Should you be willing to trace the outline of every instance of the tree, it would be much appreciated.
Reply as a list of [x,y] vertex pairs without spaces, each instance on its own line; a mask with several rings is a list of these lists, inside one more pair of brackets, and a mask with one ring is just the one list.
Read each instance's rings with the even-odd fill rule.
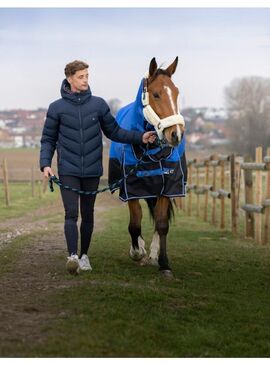
[[253,155],[256,147],[261,145],[264,148],[270,147],[270,78],[254,77],[249,77],[234,79],[229,86],[225,88],[225,96],[226,106],[228,110],[228,122],[231,132],[231,140],[233,149],[240,154],[248,154]]
[[112,115],[115,116],[116,116],[116,115],[118,111],[121,107],[121,101],[117,98],[113,98],[109,100],[108,99],[108,104]]

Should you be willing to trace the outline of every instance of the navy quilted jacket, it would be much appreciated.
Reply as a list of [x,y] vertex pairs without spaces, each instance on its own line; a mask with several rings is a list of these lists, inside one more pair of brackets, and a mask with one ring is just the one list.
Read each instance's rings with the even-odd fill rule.
[[143,133],[134,130],[130,131],[120,128],[112,115],[106,102],[100,97],[93,96],[89,87],[88,91],[79,93],[72,93],[68,82],[64,79],[61,89],[61,94],[62,98],[50,104],[48,110],[42,134],[40,156],[40,168],[42,172],[45,166],[51,166],[53,156],[56,148],[57,152],[58,174],[76,176],[82,177],[101,176],[103,172],[102,163],[102,152],[103,148],[102,139],[102,132],[113,141],[127,143],[138,144],[142,143],[142,137]]

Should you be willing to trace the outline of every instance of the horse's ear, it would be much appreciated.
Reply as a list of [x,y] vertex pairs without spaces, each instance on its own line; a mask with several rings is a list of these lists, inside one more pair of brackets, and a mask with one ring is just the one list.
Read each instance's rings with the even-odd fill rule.
[[172,64],[169,66],[168,67],[166,70],[170,77],[173,75],[177,67],[178,61],[178,56],[177,56]]
[[152,58],[152,59],[150,63],[149,70],[149,77],[153,76],[153,75],[157,69],[157,64],[155,58],[156,57]]

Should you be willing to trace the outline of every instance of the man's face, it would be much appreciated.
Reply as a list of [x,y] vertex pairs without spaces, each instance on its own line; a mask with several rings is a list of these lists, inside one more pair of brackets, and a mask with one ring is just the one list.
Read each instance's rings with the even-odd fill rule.
[[71,90],[72,92],[76,92],[78,93],[83,91],[87,91],[88,87],[88,70],[86,67],[86,69],[78,71],[73,75],[67,78],[67,79],[71,86]]

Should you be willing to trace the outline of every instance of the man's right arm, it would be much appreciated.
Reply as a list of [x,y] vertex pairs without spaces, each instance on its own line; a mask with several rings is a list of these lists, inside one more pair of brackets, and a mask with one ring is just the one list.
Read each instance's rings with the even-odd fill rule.
[[55,151],[56,145],[58,139],[59,121],[59,117],[52,103],[49,107],[44,125],[41,139],[40,160],[40,169],[44,174],[46,176],[54,174],[51,168],[52,159]]

